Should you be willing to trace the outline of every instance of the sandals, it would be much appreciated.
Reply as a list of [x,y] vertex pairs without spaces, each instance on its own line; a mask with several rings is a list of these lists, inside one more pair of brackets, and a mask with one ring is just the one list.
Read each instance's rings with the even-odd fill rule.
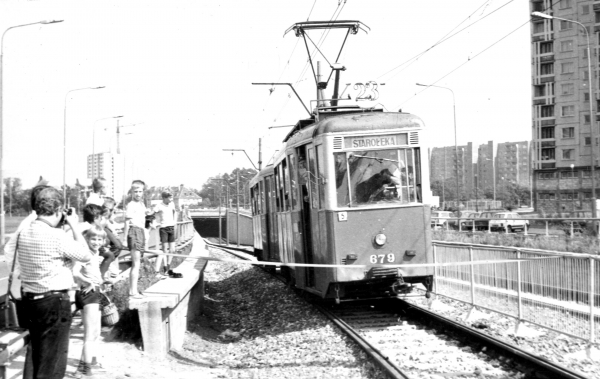
[[183,275],[181,273],[177,273],[172,270],[168,270],[167,275],[171,278],[183,278]]

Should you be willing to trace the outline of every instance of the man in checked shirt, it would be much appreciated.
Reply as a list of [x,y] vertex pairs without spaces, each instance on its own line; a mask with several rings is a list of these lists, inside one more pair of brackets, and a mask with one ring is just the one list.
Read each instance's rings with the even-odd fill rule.
[[[32,191],[32,203],[37,216],[28,228],[21,231],[17,243],[17,257],[21,270],[22,291],[25,315],[31,339],[33,371],[33,378],[44,378],[59,379],[64,377],[66,369],[69,340],[69,333],[72,320],[70,299],[68,291],[73,285],[72,267],[73,260],[87,262],[92,258],[78,227],[78,217],[74,211],[69,216],[63,208],[62,194],[54,188],[48,187],[38,191]],[[60,229],[65,221],[71,227],[70,236]]]

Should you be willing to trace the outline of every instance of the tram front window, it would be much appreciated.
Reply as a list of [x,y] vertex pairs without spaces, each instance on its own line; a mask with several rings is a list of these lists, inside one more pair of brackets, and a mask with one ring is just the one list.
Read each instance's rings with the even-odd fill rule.
[[366,151],[358,151],[342,153],[335,153],[336,186],[338,206],[343,207],[391,203],[402,204],[421,202],[420,189],[420,180],[415,180],[415,173],[419,173],[418,160],[415,160],[415,149],[390,149],[388,150]]

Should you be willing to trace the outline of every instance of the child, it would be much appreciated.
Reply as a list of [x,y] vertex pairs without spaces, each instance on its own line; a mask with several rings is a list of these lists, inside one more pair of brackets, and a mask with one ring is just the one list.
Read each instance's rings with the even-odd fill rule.
[[110,277],[106,278],[106,274],[111,264],[120,254],[123,247],[120,240],[116,237],[115,233],[111,228],[111,220],[114,210],[116,204],[115,200],[109,197],[104,197],[104,204],[102,208],[103,212],[103,220],[102,226],[107,235],[108,244],[100,250],[100,254],[104,259],[100,267],[102,278],[106,281],[110,282]]
[[[161,196],[163,201],[155,208],[160,217],[159,229],[160,239],[162,246],[163,253],[168,254],[166,253],[175,254],[175,237],[176,211],[172,199],[172,193],[164,191]],[[165,261],[165,273],[172,274],[170,266],[173,256],[158,256],[155,263],[155,268],[156,272],[160,272],[163,260]]]
[[145,234],[144,230],[145,224],[145,217],[148,212],[142,200],[145,186],[144,182],[140,180],[134,180],[132,183],[131,194],[132,192],[132,201],[128,203],[126,209],[124,237],[126,241],[131,254],[132,267],[130,273],[130,286],[129,293],[130,297],[138,299],[145,296],[138,291],[138,284],[141,255],[145,248]]
[[94,204],[86,204],[83,209],[83,218],[84,222],[81,226],[82,228],[81,233],[83,234],[87,230],[94,226],[94,225],[102,227],[103,221],[103,210],[101,206]]
[[146,215],[145,218],[145,227],[144,231],[145,235],[145,250],[148,250],[148,246],[150,234],[151,230],[157,228],[157,224],[156,217],[153,215]]
[[73,275],[80,288],[75,293],[76,307],[83,310],[84,341],[81,359],[74,377],[79,378],[86,376],[92,376],[92,367],[101,367],[96,361],[96,344],[100,335],[101,325],[101,319],[100,304],[102,296],[99,288],[102,281],[99,266],[99,250],[105,243],[106,234],[100,226],[94,225],[86,231],[84,236],[92,254],[92,259],[86,263],[76,262],[73,268]]

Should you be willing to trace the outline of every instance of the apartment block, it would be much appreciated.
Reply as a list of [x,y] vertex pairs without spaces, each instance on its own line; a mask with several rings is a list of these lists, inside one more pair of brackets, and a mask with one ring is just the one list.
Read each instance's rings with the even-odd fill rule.
[[[533,196],[536,210],[548,213],[563,213],[591,209],[592,188],[591,167],[598,171],[598,103],[598,57],[599,43],[597,33],[600,29],[600,1],[582,0],[530,0],[531,11],[541,12],[554,17],[559,17],[566,20],[533,18],[531,25],[532,82]],[[587,33],[589,33],[591,52],[588,52]],[[592,156],[592,140],[594,140],[595,160]],[[588,57],[591,61],[592,73],[589,69]],[[585,29],[573,21],[584,24]],[[596,171],[595,179],[600,177]],[[592,118],[594,130],[592,135]]]
[[[458,173],[460,196],[461,199],[468,199],[472,198],[474,191],[474,180],[472,143],[470,141],[467,145],[457,146],[435,147],[431,149],[430,158],[430,176],[431,182],[438,181],[443,181],[445,185],[449,190],[449,193],[456,194],[456,178]],[[449,197],[445,200],[456,200]]]
[[87,177],[92,180],[96,177],[100,177],[106,179],[106,195],[118,199],[122,196],[124,186],[123,179],[124,163],[121,155],[108,152],[104,153],[99,153],[87,156]]

